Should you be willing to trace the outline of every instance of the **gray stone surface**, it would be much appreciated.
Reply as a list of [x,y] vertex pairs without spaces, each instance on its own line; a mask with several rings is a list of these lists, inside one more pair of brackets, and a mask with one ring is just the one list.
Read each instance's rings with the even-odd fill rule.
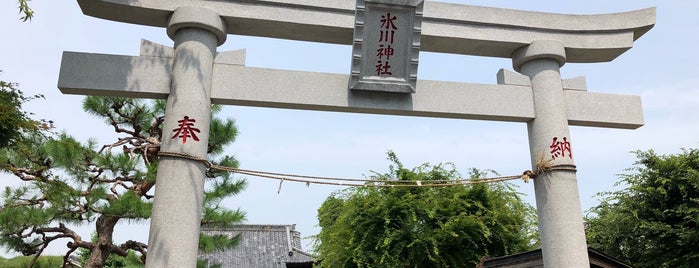
[[227,37],[226,28],[224,23],[218,14],[212,9],[196,6],[191,6],[189,5],[182,5],[177,7],[169,18],[168,24],[166,30],[169,37],[174,40],[176,37],[177,31],[187,28],[193,28],[205,30],[210,33],[214,34],[216,37],[218,46],[226,42]]
[[[587,247],[573,158],[574,144],[569,132],[567,106],[560,74],[560,68],[565,62],[566,57],[562,43],[551,41],[537,41],[513,54],[513,63],[523,74],[528,76],[531,81],[536,119],[527,122],[532,170],[540,170],[542,161],[548,161],[546,166],[554,167],[534,179],[536,202],[543,256],[545,267],[584,268],[590,267],[587,251]],[[555,168],[574,168],[571,170],[560,170]]]
[[[191,7],[183,7],[176,10],[168,30],[175,43],[172,64],[172,73],[169,94],[167,98],[160,151],[185,154],[206,159],[207,153],[211,112],[211,86],[216,45],[221,42],[219,35],[223,32],[223,25],[216,13],[207,9]],[[146,268],[184,267],[196,267],[199,236],[204,195],[204,184],[206,168],[202,162],[169,157],[160,157],[158,164],[155,193],[152,211],[148,245]],[[181,128],[189,122],[191,129],[187,132],[182,132]],[[202,26],[204,22],[212,23],[207,26]],[[197,23],[191,22],[201,20]]]
[[586,91],[587,89],[587,85],[586,80],[584,76],[573,77],[575,78],[566,79],[562,80],[564,89],[573,90]]
[[[568,15],[425,1],[420,50],[425,51],[509,58],[515,50],[537,40],[558,40],[564,44],[568,62],[609,62],[633,46],[634,41],[653,27],[655,20],[655,8],[612,14],[590,15]],[[224,1],[204,0],[197,2],[197,6],[217,11],[223,19],[229,34],[257,36],[350,45],[352,41],[354,22],[355,2],[344,0],[271,0],[265,1],[231,0]],[[117,21],[161,27],[167,27],[169,15],[178,7],[191,4],[186,0],[77,0],[86,15]]]
[[392,92],[415,93],[419,58],[421,29],[424,0],[405,1],[393,0],[357,0],[351,67],[349,89]]
[[[242,66],[238,64],[215,63],[211,97],[213,103],[248,106],[328,111],[468,119],[520,122],[527,122],[535,117],[533,100],[527,77],[508,71],[510,77],[518,77],[516,82],[509,78],[504,80],[502,85],[493,85],[423,80],[417,80],[417,93],[406,96],[385,93],[379,94],[367,92],[347,92],[348,75],[256,68]],[[171,58],[141,57],[64,52],[58,85],[63,93],[148,98],[166,98],[169,92]],[[640,97],[634,96],[565,90],[568,118],[571,125],[634,129],[644,124]],[[222,51],[219,56],[229,54]],[[298,83],[286,83],[292,80]]]

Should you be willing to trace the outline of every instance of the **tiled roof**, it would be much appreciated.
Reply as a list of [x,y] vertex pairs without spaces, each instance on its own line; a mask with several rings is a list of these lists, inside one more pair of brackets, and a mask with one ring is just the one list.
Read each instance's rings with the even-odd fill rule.
[[[217,252],[204,254],[200,253],[199,257],[208,260],[210,264],[220,263],[225,268],[231,267],[240,268],[283,268],[287,267],[287,263],[291,264],[308,264],[312,264],[314,260],[310,254],[301,250],[301,239],[300,232],[295,230],[295,225],[237,225],[232,227],[223,229],[212,227],[202,227],[202,232],[211,235],[224,234],[230,237],[240,234],[241,238],[240,244],[235,248],[221,252]],[[293,267],[301,267],[297,265]]]
[[[543,258],[541,248],[534,250],[511,255],[493,258],[483,257],[477,268],[536,268],[543,267]],[[588,255],[590,263],[590,267],[613,268],[633,268],[632,266],[603,253],[600,251],[588,247]]]

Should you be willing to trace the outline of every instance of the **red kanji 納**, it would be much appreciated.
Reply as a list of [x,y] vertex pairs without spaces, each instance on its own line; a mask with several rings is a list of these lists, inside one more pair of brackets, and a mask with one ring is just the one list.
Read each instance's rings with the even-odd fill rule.
[[565,136],[564,138],[563,136],[563,141],[559,141],[557,137],[554,137],[551,145],[550,146],[551,150],[550,152],[553,160],[559,157],[565,157],[567,151],[569,159],[572,159],[572,151],[570,143]]

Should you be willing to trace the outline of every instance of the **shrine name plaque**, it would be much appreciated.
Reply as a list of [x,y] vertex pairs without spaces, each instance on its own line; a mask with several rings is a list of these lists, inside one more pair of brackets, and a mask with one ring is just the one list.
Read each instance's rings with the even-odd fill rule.
[[423,7],[423,0],[357,0],[355,18],[355,25],[353,39],[352,64],[349,88],[353,90],[362,90],[407,93],[415,93],[420,45],[421,28]]

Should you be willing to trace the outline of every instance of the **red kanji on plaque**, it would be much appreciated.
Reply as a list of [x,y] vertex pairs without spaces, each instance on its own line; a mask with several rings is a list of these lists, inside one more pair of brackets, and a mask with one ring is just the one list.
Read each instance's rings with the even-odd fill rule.
[[395,22],[394,21],[398,18],[395,16],[391,16],[390,12],[387,12],[386,15],[382,15],[380,20],[381,24],[380,28],[382,29],[380,32],[380,42],[388,42],[392,44],[394,41],[395,30],[399,29],[395,26]]
[[395,51],[395,49],[391,47],[391,45],[384,46],[383,44],[380,44],[378,49],[377,50],[377,54],[376,54],[380,61],[384,56],[387,59],[385,60],[390,60],[390,57],[394,55]]
[[377,63],[376,67],[376,71],[377,75],[392,75],[392,73],[390,70],[391,66],[388,61],[382,62],[384,61],[379,60]]
[[563,141],[559,141],[557,137],[554,137],[551,146],[550,144],[552,159],[555,159],[559,157],[565,157],[567,151],[569,159],[572,159],[572,151],[570,143],[565,136],[564,138],[563,136]]
[[386,14],[381,16],[379,30],[380,28],[379,45],[376,55],[378,59],[376,67],[376,75],[393,75],[391,71],[390,58],[395,54],[395,49],[390,45],[394,43],[395,34],[395,30],[398,29],[395,23],[397,16],[393,15],[393,17],[390,12],[386,12]]
[[190,137],[196,141],[199,141],[199,139],[196,135],[195,132],[199,133],[201,131],[197,128],[194,128],[195,119],[191,119],[185,115],[183,120],[178,120],[178,128],[171,130],[176,133],[170,138],[174,139],[178,138],[182,138],[182,144],[186,143],[188,137]]

